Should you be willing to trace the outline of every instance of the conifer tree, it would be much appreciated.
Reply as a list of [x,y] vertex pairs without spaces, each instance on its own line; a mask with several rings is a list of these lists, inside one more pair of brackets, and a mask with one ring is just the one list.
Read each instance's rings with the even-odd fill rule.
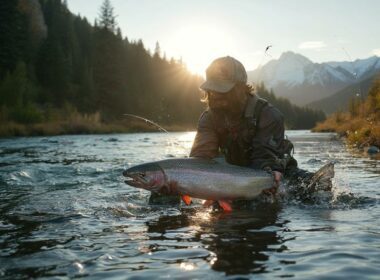
[[99,20],[99,26],[104,28],[108,30],[114,34],[117,28],[116,17],[114,14],[114,9],[110,1],[111,0],[104,0],[102,5],[100,9]]
[[117,28],[112,6],[109,0],[105,0],[100,8],[99,21],[99,28],[96,28],[94,34],[94,54],[93,58],[95,95],[97,107],[103,112],[106,118],[113,118],[116,116],[121,116],[125,107],[125,81],[126,73],[125,69],[126,65],[124,43],[121,37],[121,32],[116,34]]
[[26,27],[26,19],[24,15],[19,12],[18,7],[18,0],[7,0],[5,1],[0,1],[0,71],[0,79],[4,77],[8,71],[13,71],[20,60],[22,60],[25,52],[25,43],[27,34]]
[[160,58],[161,54],[161,49],[158,41],[157,41],[155,46],[154,57],[156,58]]

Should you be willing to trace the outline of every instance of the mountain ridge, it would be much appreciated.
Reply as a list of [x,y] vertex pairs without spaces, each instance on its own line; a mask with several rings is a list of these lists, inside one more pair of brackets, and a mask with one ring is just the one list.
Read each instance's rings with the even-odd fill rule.
[[315,63],[303,55],[289,51],[283,53],[280,58],[269,61],[267,64],[252,71],[248,71],[248,81],[255,83],[264,83],[266,87],[273,90],[277,96],[288,98],[293,103],[300,106],[304,106],[310,103],[329,97],[352,84],[355,84],[372,76],[380,70],[380,57],[374,56],[364,59],[358,59],[354,61],[345,61],[339,62],[335,61],[320,63]]
[[359,100],[364,100],[367,96],[370,89],[374,81],[379,78],[379,74],[376,74],[359,82],[355,84],[352,84],[330,96],[317,101],[311,103],[307,105],[307,107],[324,111],[327,115],[338,111],[347,111],[351,98],[356,98]]

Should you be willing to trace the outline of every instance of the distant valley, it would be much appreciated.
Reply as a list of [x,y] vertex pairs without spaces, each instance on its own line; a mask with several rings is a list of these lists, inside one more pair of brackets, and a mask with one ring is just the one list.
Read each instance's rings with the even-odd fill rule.
[[340,108],[344,108],[352,97],[365,97],[372,82],[380,71],[380,57],[374,56],[364,59],[352,61],[317,63],[313,62],[304,56],[291,52],[284,52],[279,59],[270,61],[266,64],[253,71],[248,71],[248,80],[255,83],[259,83],[263,82],[266,87],[273,90],[277,97],[284,97],[290,100],[294,104],[323,110],[327,113],[331,113]]

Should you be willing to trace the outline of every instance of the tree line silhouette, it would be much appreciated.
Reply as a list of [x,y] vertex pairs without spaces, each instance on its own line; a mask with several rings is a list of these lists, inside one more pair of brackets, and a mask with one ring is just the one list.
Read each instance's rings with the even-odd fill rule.
[[[109,122],[123,118],[123,113],[136,114],[151,119],[164,125],[195,125],[204,106],[200,101],[201,97],[199,86],[202,82],[202,77],[191,74],[181,60],[169,59],[162,55],[158,42],[153,53],[146,48],[141,40],[131,41],[123,35],[116,22],[113,8],[109,0],[105,0],[100,8],[99,16],[93,25],[88,22],[86,18],[72,14],[68,9],[66,1],[56,0],[9,0],[0,2],[0,118],[2,122],[12,121],[25,124],[45,122],[62,117],[62,108],[70,108],[82,114],[100,113],[102,121]],[[301,108],[291,105],[289,101],[277,98],[261,86],[260,94],[282,110],[287,119],[289,128],[309,128],[325,117],[323,113]]]

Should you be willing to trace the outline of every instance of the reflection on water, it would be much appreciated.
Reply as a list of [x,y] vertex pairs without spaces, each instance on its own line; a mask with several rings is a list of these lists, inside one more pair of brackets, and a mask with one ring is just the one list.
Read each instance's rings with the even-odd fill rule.
[[271,251],[279,251],[286,250],[286,246],[282,244],[283,242],[280,233],[285,222],[277,222],[278,207],[274,205],[261,206],[261,211],[246,211],[242,212],[238,211],[234,212],[229,215],[220,214],[214,222],[208,225],[205,231],[208,237],[201,241],[210,250],[216,254],[211,264],[212,269],[224,272],[228,275],[235,274],[243,274],[268,272],[266,263],[269,259]]
[[313,171],[329,161],[336,161],[336,177],[334,181],[334,196],[308,204],[298,201],[256,202],[228,214],[205,208],[198,202],[191,206],[152,206],[147,203],[149,193],[125,185],[121,174],[124,168],[139,163],[173,157],[187,157],[195,133],[150,133],[144,134],[71,136],[0,139],[0,279],[35,278],[105,278],[138,279],[176,278],[183,279],[217,279],[221,278],[242,279],[293,277],[298,279],[313,278],[377,278],[380,272],[378,262],[380,256],[378,244],[380,227],[379,195],[380,162],[368,157],[359,157],[348,152],[342,143],[335,140],[333,134],[314,134],[304,131],[291,131],[287,134],[295,143],[297,159],[302,167]]

